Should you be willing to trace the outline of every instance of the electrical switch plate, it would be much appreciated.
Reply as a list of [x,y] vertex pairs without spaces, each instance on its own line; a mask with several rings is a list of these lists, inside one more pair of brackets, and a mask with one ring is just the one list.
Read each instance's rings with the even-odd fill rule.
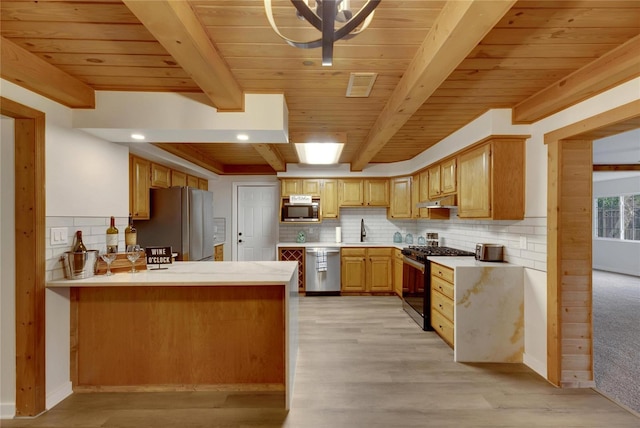
[[520,236],[520,249],[527,249],[527,237],[525,236]]
[[50,243],[52,246],[68,244],[68,227],[60,227],[58,228],[51,228]]

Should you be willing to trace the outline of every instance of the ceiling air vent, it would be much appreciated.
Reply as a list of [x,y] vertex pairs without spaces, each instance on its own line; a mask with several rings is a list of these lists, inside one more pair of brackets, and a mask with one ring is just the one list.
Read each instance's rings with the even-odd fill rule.
[[351,73],[346,93],[346,97],[368,97],[370,93],[377,76],[377,73],[366,73]]

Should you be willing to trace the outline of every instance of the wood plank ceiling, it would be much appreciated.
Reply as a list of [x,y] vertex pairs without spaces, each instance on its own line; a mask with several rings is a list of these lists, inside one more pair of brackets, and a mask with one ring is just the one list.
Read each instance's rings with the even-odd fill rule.
[[[2,62],[0,76],[72,107],[76,98],[83,100],[85,90],[204,92],[213,100],[224,100],[227,94],[215,94],[216,81],[206,80],[207,72],[230,73],[217,82],[236,84],[240,91],[255,93],[284,93],[289,110],[289,132],[294,142],[302,142],[308,135],[345,134],[347,143],[340,160],[359,170],[369,163],[386,163],[410,159],[493,107],[517,108],[514,115],[522,123],[532,122],[580,100],[640,74],[634,54],[640,43],[640,1],[528,1],[482,1],[461,10],[469,2],[421,0],[382,0],[368,29],[355,38],[335,44],[333,67],[321,67],[321,51],[291,48],[274,33],[267,21],[262,0],[194,0],[178,2],[188,6],[196,20],[186,25],[183,11],[167,11],[177,18],[169,23],[160,8],[171,9],[171,1],[163,0],[147,10],[139,10],[131,0],[4,1],[0,3]],[[291,144],[256,147],[231,143],[163,144],[159,146],[220,174],[271,174],[283,169],[283,164],[299,162]],[[319,33],[297,18],[288,0],[274,0],[274,16],[283,33],[292,38],[307,40],[317,38]],[[179,32],[195,41],[188,47],[201,50],[202,41],[193,29],[193,22],[200,22],[214,57],[204,66],[165,42]],[[344,97],[351,72],[373,72],[379,74],[369,98]],[[78,83],[74,100],[64,99],[74,92],[59,90],[70,78]],[[611,78],[596,61],[602,57],[619,72]],[[599,79],[585,88],[579,86],[586,80],[573,72]],[[150,17],[162,17],[164,27],[153,23]],[[573,88],[570,94],[561,92],[567,83]],[[352,0],[354,10],[364,1]],[[453,29],[450,37],[442,28]]]

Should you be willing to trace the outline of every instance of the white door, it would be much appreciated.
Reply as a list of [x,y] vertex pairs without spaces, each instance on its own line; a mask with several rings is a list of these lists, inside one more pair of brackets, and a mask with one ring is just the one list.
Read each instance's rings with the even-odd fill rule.
[[278,231],[279,190],[277,186],[240,185],[238,189],[237,201],[237,261],[276,261],[277,229]]

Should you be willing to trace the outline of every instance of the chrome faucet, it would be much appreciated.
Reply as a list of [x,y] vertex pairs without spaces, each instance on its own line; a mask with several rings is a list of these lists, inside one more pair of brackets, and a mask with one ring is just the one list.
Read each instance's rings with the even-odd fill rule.
[[364,242],[364,237],[366,237],[366,232],[364,224],[364,219],[361,219],[361,225],[360,238],[360,242]]

